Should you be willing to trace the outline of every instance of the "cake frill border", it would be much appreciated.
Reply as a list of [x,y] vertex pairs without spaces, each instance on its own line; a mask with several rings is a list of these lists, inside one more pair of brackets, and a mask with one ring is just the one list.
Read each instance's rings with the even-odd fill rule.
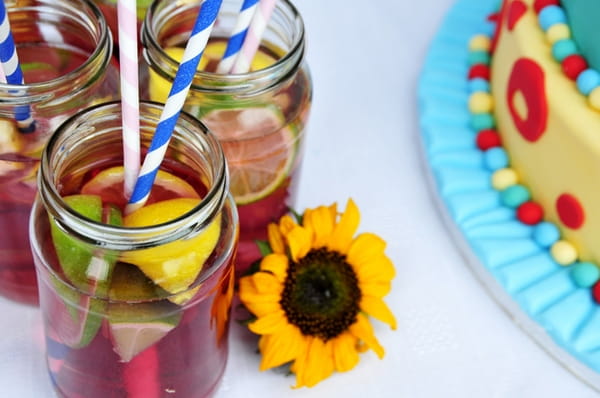
[[418,83],[417,90],[422,151],[433,199],[446,226],[470,268],[495,299],[522,329],[563,365],[595,389],[600,389],[600,307],[593,301],[589,289],[577,286],[570,275],[569,269],[556,263],[546,248],[541,247],[533,237],[533,227],[523,224],[516,218],[515,209],[503,206],[499,192],[491,186],[492,171],[485,166],[484,153],[476,146],[476,132],[471,126],[472,120],[468,105],[469,40],[476,34],[492,35],[495,25],[486,18],[498,10],[498,0],[458,0],[447,13],[427,52]]

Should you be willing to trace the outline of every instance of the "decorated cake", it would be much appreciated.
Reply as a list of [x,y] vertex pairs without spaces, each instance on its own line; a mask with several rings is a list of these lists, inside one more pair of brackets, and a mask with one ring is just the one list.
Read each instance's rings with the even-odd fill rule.
[[459,0],[450,12],[430,48],[419,84],[419,99],[424,149],[433,180],[434,193],[451,230],[468,257],[469,263],[492,293],[527,331],[568,367],[595,387],[600,388],[600,45],[597,39],[597,22],[600,17],[600,0]]

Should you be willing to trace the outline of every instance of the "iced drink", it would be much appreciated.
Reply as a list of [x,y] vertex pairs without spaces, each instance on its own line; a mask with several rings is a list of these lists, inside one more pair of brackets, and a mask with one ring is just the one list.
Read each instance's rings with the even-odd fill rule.
[[[298,187],[303,145],[312,97],[312,84],[307,66],[304,60],[304,34],[302,21],[295,8],[287,1],[279,1],[257,53],[251,63],[251,71],[243,74],[219,74],[214,72],[225,51],[231,21],[237,16],[238,3],[225,1],[183,108],[202,120],[219,139],[226,157],[230,173],[230,188],[237,205],[240,218],[240,240],[236,268],[239,275],[261,256],[255,241],[266,239],[267,225],[276,221],[294,206]],[[157,1],[148,11],[143,32],[145,56],[149,63],[148,82],[148,98],[162,103],[166,100],[177,65],[183,55],[186,35],[191,29],[194,13],[194,4],[187,4],[188,9],[182,10],[165,1]]]
[[[37,303],[37,292],[34,267],[28,240],[28,219],[36,191],[36,176],[41,151],[49,135],[57,125],[83,107],[95,103],[115,99],[118,94],[118,68],[112,56],[112,44],[99,10],[85,2],[77,0],[52,2],[32,1],[25,7],[18,4],[7,7],[19,59],[26,84],[19,86],[0,84],[0,295],[19,302],[31,304]],[[15,109],[24,105],[28,106],[35,121],[30,132],[19,131],[14,120]]]
[[[48,366],[56,391],[64,397],[209,397],[220,381],[227,361],[229,316],[233,291],[233,260],[238,233],[235,206],[228,193],[224,159],[218,143],[198,121],[186,115],[181,116],[166,159],[162,164],[147,203],[141,209],[125,214],[126,199],[123,193],[123,171],[120,153],[119,104],[107,104],[88,110],[62,126],[52,138],[42,160],[40,186],[40,201],[36,201],[32,215],[31,241],[38,272],[40,303],[46,337]],[[142,104],[143,145],[147,147],[159,116],[159,106]],[[60,148],[69,148],[66,155]]]

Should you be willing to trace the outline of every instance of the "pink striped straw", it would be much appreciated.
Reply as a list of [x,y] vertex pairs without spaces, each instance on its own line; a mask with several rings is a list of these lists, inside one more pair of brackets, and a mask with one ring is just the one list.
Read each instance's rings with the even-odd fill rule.
[[118,0],[118,25],[120,68],[120,77],[122,120],[122,130],[124,165],[124,193],[128,199],[132,193],[138,176],[140,165],[139,107],[138,78],[137,12],[136,0]]
[[276,0],[260,0],[256,11],[254,14],[243,44],[233,66],[231,73],[247,73],[250,69],[251,63],[260,45],[261,39],[276,4]]

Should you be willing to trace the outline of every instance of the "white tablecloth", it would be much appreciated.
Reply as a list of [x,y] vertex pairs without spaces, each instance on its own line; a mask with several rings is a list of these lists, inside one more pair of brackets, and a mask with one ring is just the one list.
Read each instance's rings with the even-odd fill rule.
[[[272,371],[259,372],[255,341],[238,323],[232,323],[230,360],[217,397],[266,398],[287,396],[310,397],[591,397],[597,394],[553,359],[511,320],[475,279],[442,223],[424,177],[425,171],[421,162],[416,94],[417,81],[427,48],[452,0],[421,0],[416,2],[389,0],[365,2],[297,0],[297,5],[304,17],[308,36],[308,60],[313,75],[315,92],[301,182],[298,210],[337,201],[342,208],[350,196],[357,202],[362,214],[360,230],[376,232],[388,242],[387,253],[396,265],[397,275],[387,302],[397,317],[399,328],[393,332],[385,324],[375,323],[377,336],[386,349],[386,357],[381,361],[372,353],[363,354],[355,370],[334,376],[311,389],[291,390],[294,379]],[[43,342],[40,316],[37,309],[15,304],[0,297],[0,397],[37,398],[54,397],[43,360]]]

